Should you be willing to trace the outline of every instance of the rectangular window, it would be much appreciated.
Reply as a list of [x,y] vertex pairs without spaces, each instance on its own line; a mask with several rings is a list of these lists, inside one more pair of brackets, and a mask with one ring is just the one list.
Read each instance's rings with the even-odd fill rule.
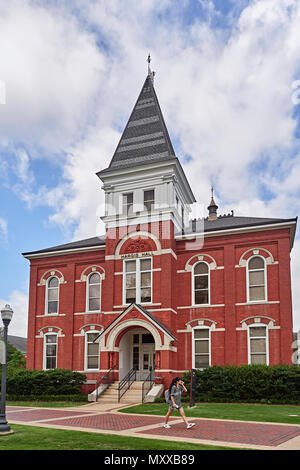
[[86,336],[86,369],[99,369],[99,343],[94,343],[94,340],[99,336],[99,332],[87,333]]
[[148,190],[144,191],[144,206],[146,211],[150,212],[154,209],[154,205],[155,201],[154,196],[154,190]]
[[127,260],[123,263],[125,264],[124,275],[124,300],[126,304],[133,303],[147,303],[152,301],[152,261],[150,257],[146,259]]
[[133,368],[136,368],[134,369],[139,370],[139,347],[134,347],[133,350]]
[[253,326],[249,328],[249,364],[268,364],[267,355],[267,331],[265,326]]
[[193,332],[194,354],[193,362],[194,362],[193,368],[201,369],[210,366],[210,332],[209,328],[194,329]]
[[126,193],[128,194],[123,194],[123,214],[128,215],[133,215],[133,193]]
[[44,361],[44,368],[47,369],[55,369],[57,366],[57,335],[55,334],[51,335],[49,334],[45,336],[45,348],[44,352],[45,356]]

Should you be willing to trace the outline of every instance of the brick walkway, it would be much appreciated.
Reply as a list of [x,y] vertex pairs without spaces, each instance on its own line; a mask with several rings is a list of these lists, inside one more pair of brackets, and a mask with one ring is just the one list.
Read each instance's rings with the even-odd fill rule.
[[289,449],[300,450],[300,425],[291,425],[219,420],[195,418],[189,420],[196,423],[195,427],[188,430],[180,418],[171,418],[169,422],[172,425],[170,429],[163,429],[164,416],[151,416],[119,413],[115,410],[101,409],[91,406],[86,406],[69,409],[13,407],[9,406],[6,410],[7,421],[11,423],[79,430],[94,432],[124,435],[172,441],[175,437],[178,441],[219,445],[260,449]]

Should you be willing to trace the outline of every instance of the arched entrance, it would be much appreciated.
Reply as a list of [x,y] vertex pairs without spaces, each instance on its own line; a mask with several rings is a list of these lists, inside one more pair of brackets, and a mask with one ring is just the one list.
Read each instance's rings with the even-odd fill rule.
[[145,328],[135,327],[129,329],[123,333],[119,343],[119,381],[128,373],[130,369],[134,367],[137,372],[136,378],[141,381],[145,380],[151,371],[155,369],[155,340],[152,334]]

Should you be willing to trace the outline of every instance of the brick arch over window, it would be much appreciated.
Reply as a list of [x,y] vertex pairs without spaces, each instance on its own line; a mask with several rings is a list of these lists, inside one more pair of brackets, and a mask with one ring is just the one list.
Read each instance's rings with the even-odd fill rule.
[[91,323],[93,324],[88,324],[84,325],[78,329],[83,336],[86,332],[93,332],[98,333],[96,332],[101,332],[104,330],[104,326],[99,324]]
[[264,248],[251,248],[244,252],[241,256],[239,262],[239,266],[244,267],[246,267],[249,259],[254,256],[260,256],[264,258],[265,260],[266,265],[275,263],[274,258],[271,252],[268,250]]
[[193,256],[186,262],[185,266],[185,270],[188,271],[192,271],[193,269],[194,264],[198,263],[199,262],[204,262],[208,264],[210,271],[211,269],[215,269],[217,268],[217,264],[215,260],[211,255],[205,254],[198,254]]
[[136,231],[131,233],[130,233],[123,237],[118,243],[115,251],[115,255],[118,256],[122,254],[129,253],[143,252],[152,251],[161,251],[161,244],[159,240],[156,236],[151,233],[144,231]]
[[57,334],[58,337],[63,337],[64,335],[62,328],[55,326],[46,326],[44,327],[43,327],[38,330],[39,337],[44,337],[44,335],[48,333]]
[[214,329],[216,328],[217,324],[217,322],[213,320],[206,318],[196,318],[198,319],[194,319],[186,323],[186,325],[187,329],[191,330],[196,327],[200,326],[207,327]]
[[86,267],[82,272],[80,277],[80,281],[84,283],[87,279],[88,275],[94,272],[98,272],[100,274],[101,278],[101,280],[104,280],[105,278],[105,271],[103,267],[98,265],[93,265]]
[[240,321],[241,324],[243,328],[246,328],[251,325],[258,324],[256,323],[264,324],[269,327],[273,327],[275,324],[275,319],[272,318],[267,316],[261,315],[254,315],[256,316],[247,317]]
[[46,285],[47,281],[50,277],[57,277],[59,281],[59,284],[63,284],[66,283],[62,272],[57,269],[53,268],[55,269],[50,269],[43,273],[43,275],[42,275],[39,283],[38,286]]

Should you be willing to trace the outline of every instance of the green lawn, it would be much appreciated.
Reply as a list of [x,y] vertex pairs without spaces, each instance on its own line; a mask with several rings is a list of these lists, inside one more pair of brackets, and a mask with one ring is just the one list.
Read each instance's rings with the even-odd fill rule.
[[[194,408],[189,408],[188,405],[184,405],[185,412],[187,417],[196,417],[221,419],[238,420],[253,421],[270,422],[296,424],[300,424],[300,406],[292,405],[276,405],[254,404],[241,404],[219,403],[197,403]],[[168,405],[163,403],[154,403],[152,404],[143,404],[120,410],[120,412],[127,413],[137,413],[151,415],[165,415],[168,409]],[[171,416],[180,416],[176,410]]]
[[89,403],[87,402],[77,402],[63,401],[57,402],[47,401],[49,402],[41,401],[7,401],[5,406],[18,406],[39,407],[55,408],[66,407],[77,407],[81,406],[86,405]]
[[79,431],[74,431],[46,428],[31,426],[13,424],[9,426],[15,433],[0,437],[0,450],[195,450],[238,450],[233,448],[216,446],[198,445],[187,442],[175,442],[151,439],[94,433]]

